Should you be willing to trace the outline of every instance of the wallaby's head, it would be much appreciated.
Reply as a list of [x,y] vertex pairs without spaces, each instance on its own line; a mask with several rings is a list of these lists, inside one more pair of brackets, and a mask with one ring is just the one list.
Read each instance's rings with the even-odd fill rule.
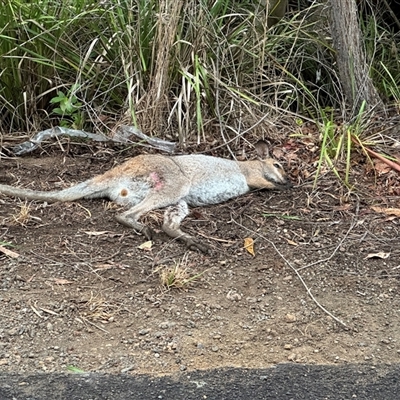
[[263,164],[263,172],[264,178],[274,184],[277,189],[287,189],[292,187],[292,183],[288,179],[287,175],[282,166],[279,162],[269,156],[269,152],[267,143],[263,140],[259,140],[255,145],[255,147],[259,160],[261,160]]

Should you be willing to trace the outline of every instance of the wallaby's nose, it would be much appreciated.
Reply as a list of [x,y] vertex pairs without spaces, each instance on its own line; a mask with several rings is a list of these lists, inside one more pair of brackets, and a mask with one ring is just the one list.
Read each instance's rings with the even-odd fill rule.
[[284,189],[289,189],[293,187],[293,185],[291,181],[287,179],[285,179],[285,181],[282,185]]

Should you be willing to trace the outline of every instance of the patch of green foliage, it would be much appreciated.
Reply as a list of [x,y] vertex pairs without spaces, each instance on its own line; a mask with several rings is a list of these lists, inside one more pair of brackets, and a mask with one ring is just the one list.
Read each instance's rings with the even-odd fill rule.
[[[136,125],[145,133],[174,139],[182,143],[190,141],[200,143],[215,135],[218,141],[232,142],[246,131],[257,137],[263,137],[272,124],[278,125],[284,119],[295,126],[297,120],[312,120],[321,126],[321,152],[318,169],[326,162],[336,174],[335,163],[340,159],[345,160],[346,170],[342,179],[348,186],[351,154],[355,142],[361,143],[365,140],[358,128],[354,131],[354,119],[357,126],[363,125],[364,111],[357,116],[348,113],[335,66],[335,53],[331,46],[328,16],[324,1],[315,1],[302,10],[291,9],[280,22],[271,28],[267,28],[268,17],[264,1],[194,0],[172,2],[164,0],[114,0],[110,1],[68,0],[57,2],[50,0],[8,0],[0,9],[0,132],[23,132],[32,133],[57,125],[107,133],[120,121]],[[375,12],[360,19],[371,76],[383,99],[399,108],[400,97],[399,36]],[[347,128],[339,132],[332,115],[340,115]]]

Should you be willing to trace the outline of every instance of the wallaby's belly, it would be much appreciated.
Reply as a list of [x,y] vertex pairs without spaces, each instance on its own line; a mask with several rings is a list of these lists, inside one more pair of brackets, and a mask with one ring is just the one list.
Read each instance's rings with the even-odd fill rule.
[[239,177],[235,177],[228,180],[224,179],[213,179],[206,182],[199,182],[192,186],[188,194],[184,199],[190,206],[201,206],[209,204],[217,204],[246,193],[248,191],[248,187],[244,178]]
[[175,158],[181,169],[190,181],[190,189],[184,199],[190,206],[200,206],[220,203],[245,193],[249,190],[246,180],[235,161],[200,155],[192,155],[190,156],[181,156]]

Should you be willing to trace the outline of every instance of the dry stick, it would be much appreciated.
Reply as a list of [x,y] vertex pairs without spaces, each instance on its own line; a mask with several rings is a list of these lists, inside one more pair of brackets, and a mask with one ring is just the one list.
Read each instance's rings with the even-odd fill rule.
[[[348,328],[346,324],[338,318],[334,316],[334,315],[321,305],[311,292],[311,289],[307,285],[301,275],[296,268],[291,265],[291,264],[277,248],[275,244],[264,236],[257,232],[251,230],[232,219],[234,223],[250,232],[257,234],[257,236],[263,239],[272,245],[272,246],[277,253],[284,261],[294,272],[298,278],[305,288],[309,296],[318,307],[324,312],[337,322],[343,326]],[[353,222],[352,227],[356,224]]]
[[328,257],[324,259],[316,261],[297,269],[297,271],[301,271],[302,270],[321,263],[331,260],[343,243],[348,236],[349,234],[356,224],[356,222],[353,222],[348,230],[344,236],[340,241],[339,243],[333,251],[331,255]]
[[0,314],[0,317],[5,318],[11,319],[17,321],[18,319],[11,316],[6,315],[4,314]]
[[80,317],[83,321],[96,328],[108,334],[110,332],[97,325],[93,323],[86,318],[82,317]]
[[394,162],[384,157],[378,153],[377,153],[371,149],[363,145],[361,141],[358,137],[352,137],[352,140],[355,144],[360,146],[362,150],[363,150],[374,157],[385,163],[393,169],[400,173],[400,164],[396,162]]
[[400,173],[400,166],[399,164],[388,159],[384,157],[367,147],[365,147],[365,150],[370,154],[381,161],[385,163],[393,169]]

